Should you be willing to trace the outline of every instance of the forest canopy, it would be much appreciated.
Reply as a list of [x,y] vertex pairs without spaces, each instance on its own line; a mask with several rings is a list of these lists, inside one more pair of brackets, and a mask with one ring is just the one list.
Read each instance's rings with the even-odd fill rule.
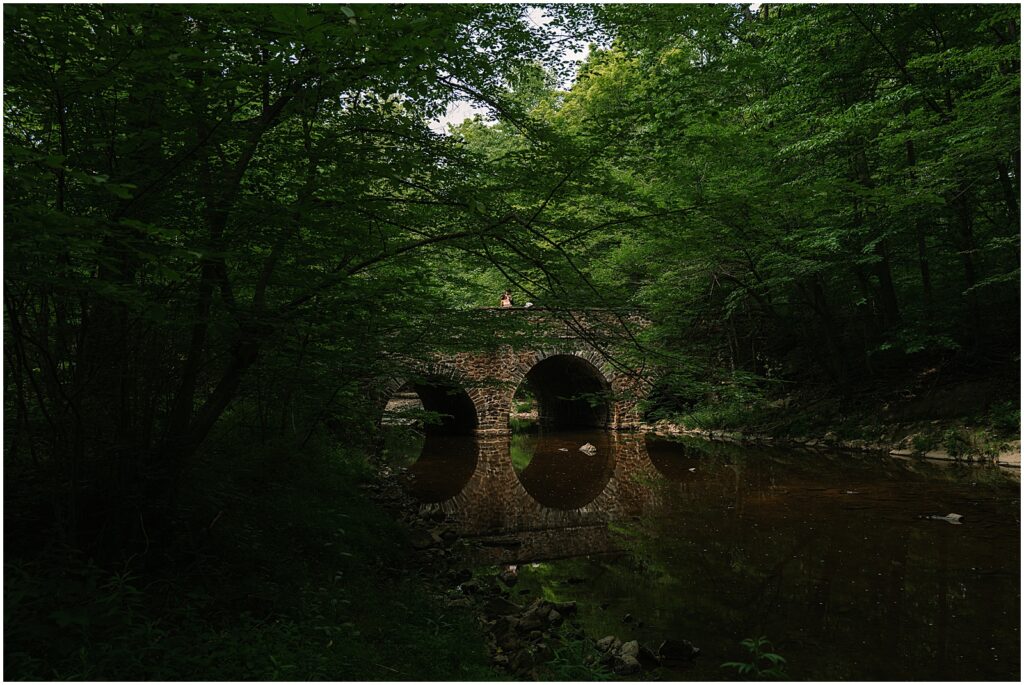
[[[363,435],[374,432],[367,384],[437,350],[486,344],[465,311],[495,304],[501,291],[557,312],[592,307],[639,314],[648,324],[634,333],[641,352],[657,360],[661,380],[650,397],[664,408],[684,409],[711,396],[770,392],[775,383],[823,383],[839,391],[899,369],[951,360],[970,367],[1019,362],[1020,85],[1019,7],[998,5],[545,5],[5,5],[5,406],[8,464],[53,471],[69,492],[117,487],[127,503],[144,493],[172,491],[181,468],[227,418],[261,435],[283,431],[305,438],[333,423]],[[431,126],[458,101],[488,111],[439,133]],[[574,78],[565,52],[592,43]],[[70,536],[78,498],[61,502]]]

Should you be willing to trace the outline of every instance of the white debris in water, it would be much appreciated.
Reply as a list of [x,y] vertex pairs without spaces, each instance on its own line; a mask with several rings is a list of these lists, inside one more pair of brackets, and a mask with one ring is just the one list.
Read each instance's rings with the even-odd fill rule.
[[581,446],[578,450],[590,456],[594,455],[598,452],[597,448],[588,442]]

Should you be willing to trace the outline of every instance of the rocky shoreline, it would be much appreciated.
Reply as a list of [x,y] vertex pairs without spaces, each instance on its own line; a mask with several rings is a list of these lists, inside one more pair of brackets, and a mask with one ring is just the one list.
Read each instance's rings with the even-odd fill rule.
[[419,503],[402,491],[396,470],[378,464],[378,479],[365,487],[368,495],[379,505],[391,511],[409,530],[409,541],[413,549],[410,572],[418,573],[447,606],[467,609],[475,615],[484,633],[492,664],[512,679],[523,680],[560,679],[593,680],[598,677],[631,680],[658,680],[658,667],[682,666],[696,658],[700,650],[685,640],[665,640],[657,647],[614,635],[597,638],[586,634],[579,621],[576,602],[555,602],[536,597],[528,590],[516,589],[517,576],[508,570],[493,574],[476,574],[461,561],[476,542],[463,539],[446,524],[445,513],[437,509],[421,515]]
[[863,440],[842,440],[829,432],[818,438],[779,438],[762,434],[690,428],[664,420],[653,424],[643,424],[639,430],[664,437],[685,436],[698,437],[703,439],[743,444],[798,448],[813,451],[837,450],[881,453],[897,458],[919,458],[938,461],[964,463],[991,463],[1019,473],[1021,462],[1021,440],[1011,441],[992,458],[967,459],[954,456],[942,449],[933,449],[920,452],[911,448],[912,440],[906,437],[896,442],[887,442]]

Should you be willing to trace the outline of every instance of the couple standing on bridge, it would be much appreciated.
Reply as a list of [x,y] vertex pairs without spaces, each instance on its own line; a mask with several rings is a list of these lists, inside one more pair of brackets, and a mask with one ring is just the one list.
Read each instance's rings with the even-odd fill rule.
[[[509,308],[513,306],[510,290],[505,290],[502,295],[500,301],[500,307],[505,308]],[[532,302],[528,302],[523,306],[527,308],[532,307]]]

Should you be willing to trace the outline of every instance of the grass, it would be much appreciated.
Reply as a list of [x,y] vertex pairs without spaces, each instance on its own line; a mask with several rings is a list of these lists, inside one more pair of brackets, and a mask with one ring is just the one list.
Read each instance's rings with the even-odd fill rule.
[[285,443],[255,448],[240,444],[210,448],[194,469],[181,506],[184,516],[182,537],[158,561],[151,551],[116,564],[100,565],[78,551],[51,547],[27,558],[7,561],[4,584],[5,680],[495,680],[479,629],[466,609],[446,607],[437,591],[416,575],[402,529],[363,496],[358,484],[370,476],[363,459],[323,444],[298,452]]

